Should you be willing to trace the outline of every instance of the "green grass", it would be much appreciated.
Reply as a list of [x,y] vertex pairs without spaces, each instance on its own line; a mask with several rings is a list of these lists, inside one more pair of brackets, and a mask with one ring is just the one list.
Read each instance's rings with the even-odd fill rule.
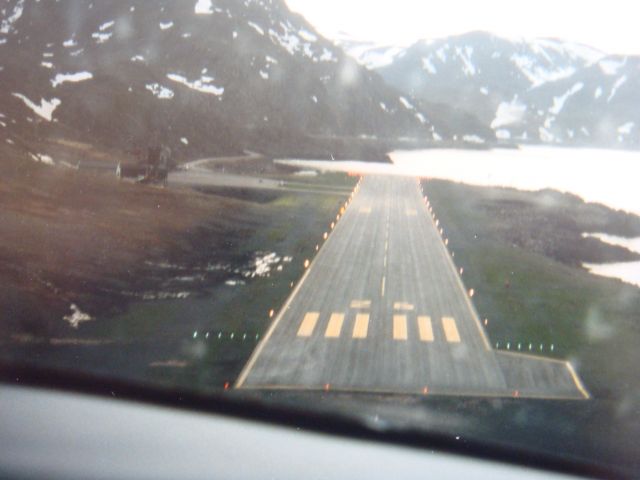
[[507,341],[513,351],[520,342],[523,351],[529,352],[529,343],[533,344],[532,353],[572,360],[593,394],[619,396],[640,391],[640,377],[631,373],[631,360],[640,360],[637,352],[640,341],[640,289],[615,280],[595,276],[580,268],[568,266],[545,256],[506,242],[498,232],[504,228],[503,219],[498,218],[483,206],[500,199],[500,189],[484,190],[446,182],[430,181],[425,184],[425,189],[450,241],[450,247],[455,253],[455,263],[464,268],[463,280],[468,288],[474,288],[475,294],[473,299],[480,316],[488,319],[487,332],[494,347],[505,349]]
[[[281,193],[274,199],[263,204],[263,199],[247,207],[259,220],[258,224],[245,235],[229,244],[226,253],[233,257],[250,259],[258,252],[276,252],[280,257],[289,256],[294,260],[285,264],[282,271],[273,270],[268,277],[247,279],[245,285],[229,286],[222,282],[202,295],[184,300],[136,303],[120,316],[86,326],[94,335],[99,331],[102,338],[115,338],[122,342],[147,342],[152,339],[167,341],[141,361],[149,363],[149,359],[175,358],[186,359],[189,364],[186,368],[139,368],[137,375],[156,382],[196,389],[218,389],[228,382],[233,382],[272,320],[268,313],[280,309],[304,271],[304,260],[313,258],[316,246],[348,195],[337,195],[302,193]],[[222,274],[222,280],[230,275]]]

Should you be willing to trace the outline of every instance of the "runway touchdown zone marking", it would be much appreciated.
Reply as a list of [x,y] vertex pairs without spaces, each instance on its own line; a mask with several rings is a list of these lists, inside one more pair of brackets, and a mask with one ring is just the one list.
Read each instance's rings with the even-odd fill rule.
[[352,337],[356,339],[363,339],[367,337],[369,320],[369,314],[357,314],[356,317]]
[[314,330],[319,317],[319,312],[308,312],[303,319],[298,330],[297,335],[299,337],[310,337]]
[[325,338],[338,338],[340,335],[345,315],[341,313],[333,313],[330,318],[327,328],[325,332]]
[[405,341],[408,339],[407,324],[407,319],[406,315],[393,315],[393,336],[394,340],[400,340]]
[[418,322],[419,337],[422,342],[434,342],[434,337],[431,319],[429,316],[419,316],[417,320]]
[[442,323],[445,334],[446,340],[450,343],[460,343],[461,339],[458,331],[456,323],[454,318],[450,317],[442,317]]

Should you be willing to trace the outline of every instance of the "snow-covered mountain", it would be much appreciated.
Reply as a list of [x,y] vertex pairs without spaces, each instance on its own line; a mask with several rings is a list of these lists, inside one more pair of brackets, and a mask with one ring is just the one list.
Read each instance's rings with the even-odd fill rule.
[[499,139],[522,142],[636,148],[640,148],[640,58],[609,55],[587,46],[550,39],[511,41],[482,32],[473,32],[468,34],[430,41],[420,41],[405,49],[393,47],[384,48],[351,42],[342,43],[346,51],[364,65],[380,73],[390,85],[427,102],[440,102],[476,117],[493,130]]
[[0,141],[21,142],[31,135],[43,137],[60,136],[95,142],[123,150],[160,141],[189,156],[246,149],[302,151],[310,141],[335,137],[363,137],[432,136],[436,131],[428,112],[387,84],[375,73],[360,66],[337,46],[320,36],[303,18],[290,12],[283,0],[73,0],[60,1],[28,0],[4,0],[0,7]]

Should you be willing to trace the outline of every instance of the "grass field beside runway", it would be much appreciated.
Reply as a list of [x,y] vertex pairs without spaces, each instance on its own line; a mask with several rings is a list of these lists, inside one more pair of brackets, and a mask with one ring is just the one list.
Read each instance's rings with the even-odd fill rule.
[[[558,196],[552,209],[538,208],[544,192],[528,193],[507,189],[474,187],[442,181],[428,181],[423,186],[450,242],[457,266],[464,268],[463,279],[467,287],[475,289],[474,302],[482,319],[487,319],[486,330],[494,348],[522,352],[571,360],[593,395],[636,396],[640,390],[640,381],[629,370],[639,361],[640,327],[637,320],[640,310],[640,289],[616,280],[594,276],[582,268],[562,262],[558,242],[569,241],[573,237],[562,230],[575,233],[573,249],[579,251],[580,232],[595,228],[612,229],[612,222],[603,217],[601,225],[581,225],[578,213],[584,208],[576,204],[575,198]],[[549,246],[522,242],[509,233],[510,229],[520,229],[518,235],[534,239],[540,236],[541,222],[553,222],[556,238],[548,238]],[[563,213],[565,224],[558,220],[558,211]],[[612,212],[611,217],[619,218],[619,212]]]

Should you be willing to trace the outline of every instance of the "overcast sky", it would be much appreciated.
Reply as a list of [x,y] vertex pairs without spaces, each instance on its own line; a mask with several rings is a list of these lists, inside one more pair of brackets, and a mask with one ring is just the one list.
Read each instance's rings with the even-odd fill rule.
[[333,38],[342,31],[360,40],[371,40],[382,43],[406,45],[423,38],[435,38],[477,30],[484,30],[510,38],[555,37],[592,46],[609,53],[640,54],[640,1],[632,0],[447,0],[430,1],[426,0],[286,0],[291,9],[302,14],[325,36]]

